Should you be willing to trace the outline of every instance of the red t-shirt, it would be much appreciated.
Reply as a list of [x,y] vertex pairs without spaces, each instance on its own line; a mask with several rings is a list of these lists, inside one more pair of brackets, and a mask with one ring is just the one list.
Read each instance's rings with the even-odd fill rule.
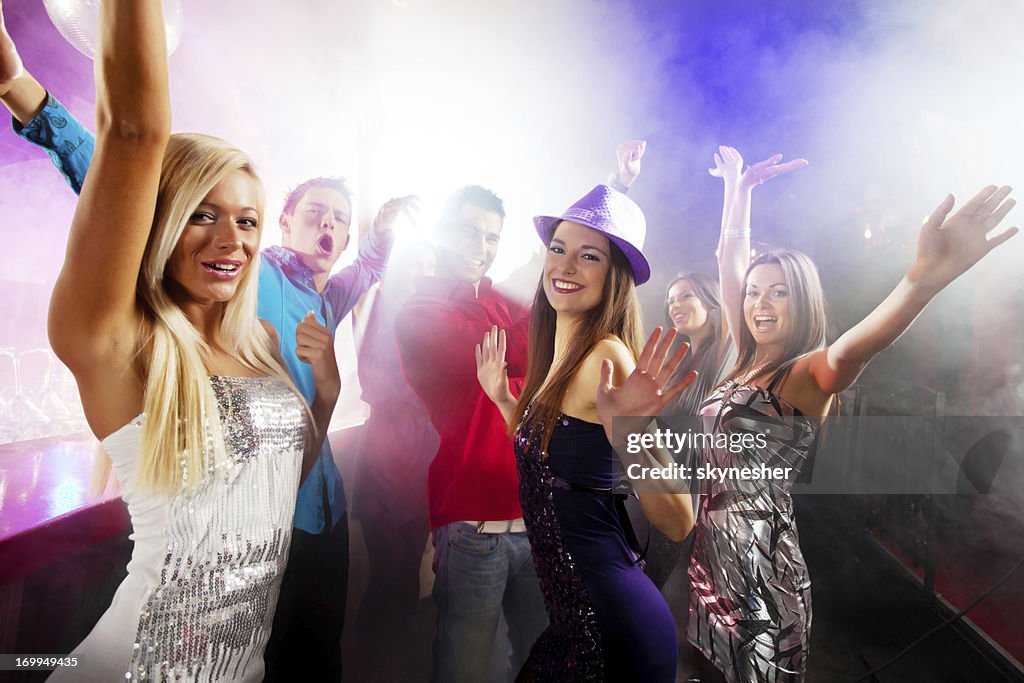
[[513,394],[519,394],[526,372],[529,310],[495,291],[488,277],[480,281],[478,294],[470,283],[440,278],[421,278],[417,284],[417,293],[399,312],[395,325],[403,373],[429,413],[440,438],[440,447],[429,468],[427,485],[431,529],[459,520],[485,521],[515,519],[522,515],[518,499],[518,478],[512,445],[503,416],[479,385],[476,374],[475,348],[494,324],[506,331],[508,373]]

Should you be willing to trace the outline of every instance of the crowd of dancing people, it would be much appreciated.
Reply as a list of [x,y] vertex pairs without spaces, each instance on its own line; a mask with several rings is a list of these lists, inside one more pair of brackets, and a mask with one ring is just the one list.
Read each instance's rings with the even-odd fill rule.
[[[629,196],[647,146],[638,140],[619,145],[617,171],[558,215],[534,218],[544,263],[531,303],[509,298],[487,276],[506,229],[503,201],[491,190],[471,184],[452,194],[435,223],[434,239],[391,250],[397,217],[416,204],[411,196],[384,203],[350,265],[332,272],[351,236],[352,193],[340,178],[312,178],[288,193],[279,221],[283,244],[261,248],[264,189],[249,157],[225,141],[201,134],[172,134],[166,48],[160,0],[103,0],[96,68],[96,132],[89,132],[25,70],[0,15],[0,97],[12,114],[16,134],[46,150],[79,198],[47,318],[52,349],[75,376],[88,424],[102,445],[95,479],[116,482],[132,520],[133,557],[109,608],[76,650],[81,666],[56,670],[51,680],[342,680],[341,642],[349,579],[348,502],[326,431],[341,389],[333,333],[352,312],[359,341],[358,371],[370,415],[364,430],[352,513],[363,527],[371,578],[354,626],[361,654],[357,680],[373,680],[394,646],[387,639],[415,612],[424,544],[432,539],[436,619],[431,680],[486,681],[501,619],[507,624],[508,678],[523,681],[674,681],[681,635],[695,648],[701,681],[801,681],[806,677],[812,619],[810,579],[800,548],[789,479],[645,482],[632,492],[650,529],[638,543],[622,486],[622,432],[654,429],[651,418],[698,417],[706,433],[732,435],[760,424],[787,425],[754,445],[738,449],[713,445],[681,457],[716,467],[805,467],[837,395],[852,385],[873,357],[898,339],[935,295],[1017,231],[992,234],[1014,204],[1008,187],[986,187],[956,210],[950,194],[921,227],[916,257],[897,287],[866,317],[829,344],[822,287],[813,260],[797,250],[776,249],[751,257],[751,198],[760,185],[808,163],[776,156],[747,166],[734,148],[719,147],[710,170],[724,185],[717,278],[704,273],[663,274],[667,328],[645,333],[636,290],[653,276],[644,248],[647,227],[643,211]],[[681,564],[689,580],[688,619],[680,635],[662,591],[670,572]],[[638,455],[644,467],[665,466],[681,456],[653,447]]]

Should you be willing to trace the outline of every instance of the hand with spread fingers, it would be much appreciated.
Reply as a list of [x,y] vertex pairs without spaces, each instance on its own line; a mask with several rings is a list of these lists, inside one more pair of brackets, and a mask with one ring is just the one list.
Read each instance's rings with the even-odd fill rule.
[[418,209],[419,196],[409,195],[403,197],[393,198],[384,203],[379,210],[373,222],[373,232],[382,233],[393,231],[400,215],[405,214],[410,220],[415,221],[415,214]]
[[607,359],[603,362],[597,400],[597,413],[602,423],[609,429],[613,418],[655,416],[662,413],[666,405],[672,401],[696,379],[697,374],[694,370],[668,387],[669,382],[687,352],[689,345],[683,343],[671,357],[667,358],[676,335],[676,330],[672,329],[662,337],[662,328],[658,327],[652,332],[633,371],[620,386],[613,386],[614,367],[612,361]]
[[751,165],[743,172],[739,179],[740,189],[747,191],[777,176],[808,165],[809,162],[805,159],[800,158],[782,162],[783,154],[777,154],[769,158]]
[[509,387],[506,357],[507,343],[505,330],[499,330],[497,326],[493,326],[485,335],[483,341],[475,347],[478,380],[485,393],[499,407],[507,422],[510,418],[516,401]]
[[617,145],[616,154],[618,162],[617,180],[624,188],[630,188],[641,172],[641,160],[646,150],[646,140],[627,140]]
[[1019,231],[1019,227],[1011,227],[990,238],[988,234],[996,228],[1015,205],[1015,200],[1008,198],[1013,188],[1007,186],[999,187],[991,185],[981,190],[955,213],[949,215],[955,204],[953,194],[948,195],[925,221],[920,232],[916,259],[908,274],[908,279],[915,284],[936,291],[946,286],[977,263],[990,252],[1011,238]]

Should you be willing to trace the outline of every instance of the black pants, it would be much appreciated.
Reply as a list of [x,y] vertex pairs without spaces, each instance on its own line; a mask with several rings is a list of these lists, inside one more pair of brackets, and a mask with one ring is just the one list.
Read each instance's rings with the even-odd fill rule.
[[287,566],[268,644],[265,653],[265,681],[292,681],[299,680],[338,682],[342,680],[341,638],[346,608],[349,565],[349,545],[348,516],[345,512],[333,528],[322,534],[311,534],[294,528]]

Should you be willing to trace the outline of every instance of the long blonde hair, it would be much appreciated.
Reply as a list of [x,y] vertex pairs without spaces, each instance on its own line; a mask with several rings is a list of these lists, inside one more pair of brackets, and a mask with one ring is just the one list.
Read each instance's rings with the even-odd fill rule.
[[[193,211],[219,182],[234,171],[244,171],[258,180],[249,157],[222,139],[200,134],[172,134],[162,164],[154,221],[138,275],[136,295],[144,326],[136,354],[144,381],[142,442],[138,456],[134,484],[138,488],[171,495],[183,489],[193,488],[204,481],[209,470],[228,460],[216,400],[208,381],[208,371],[204,360],[211,352],[203,337],[169,295],[164,271]],[[283,381],[297,396],[301,396],[279,360],[272,339],[257,318],[257,300],[259,256],[258,252],[242,273],[234,297],[225,304],[220,330],[220,341],[225,351],[249,368]],[[109,480],[110,460],[104,454],[94,473],[94,483]],[[257,209],[260,227],[263,222],[263,194],[261,185]]]

